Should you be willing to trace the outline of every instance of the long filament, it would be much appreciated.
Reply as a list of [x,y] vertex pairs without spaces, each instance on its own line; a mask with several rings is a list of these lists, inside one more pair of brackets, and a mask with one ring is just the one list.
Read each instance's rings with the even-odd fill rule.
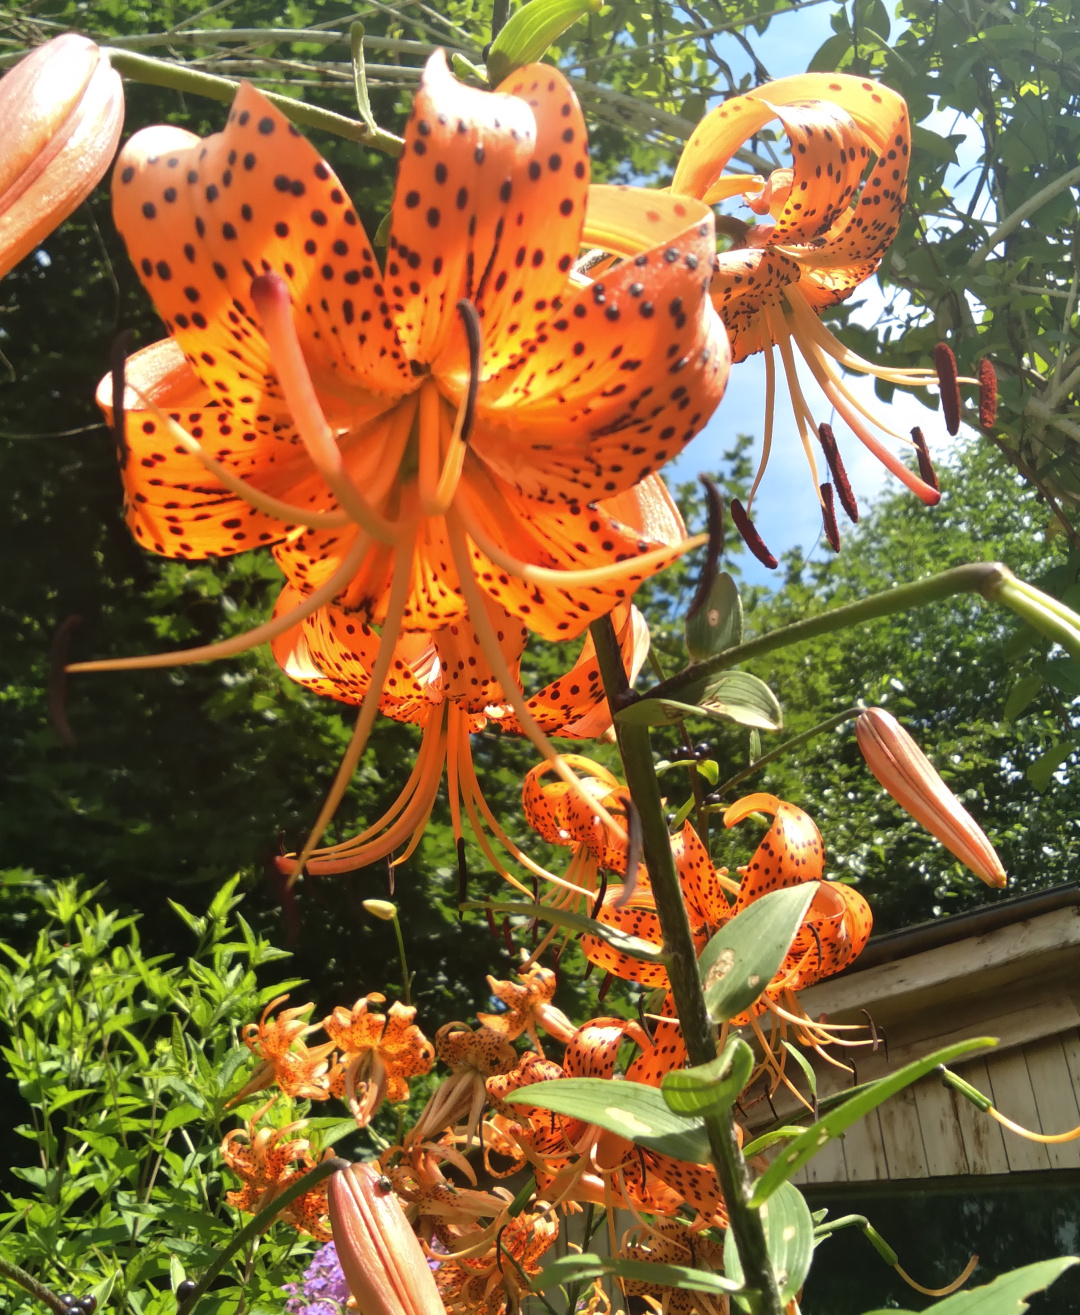
[[69,673],[160,668],[223,659],[248,650],[277,637],[333,599],[352,579],[370,546],[370,538],[359,530],[354,543],[344,554],[340,564],[327,580],[291,610],[241,634],[219,642],[185,650],[134,657],[97,660],[70,664],[64,669]]
[[450,546],[465,602],[482,649],[493,674],[502,687],[505,697],[514,709],[523,732],[563,781],[570,785],[579,799],[607,826],[616,829],[616,824],[603,805],[586,791],[583,783],[554,748],[529,711],[526,700],[508,665],[500,647],[484,602],[483,594],[474,574],[461,518],[455,511],[450,511],[446,521]]
[[397,549],[386,615],[381,631],[378,654],[371,673],[371,683],[364,696],[350,742],[346,749],[331,789],[300,854],[293,867],[290,884],[299,876],[338,807],[363,752],[378,710],[384,684],[392,661],[395,644],[411,587],[415,539],[415,529]]
[[766,338],[764,351],[766,374],[766,392],[764,432],[761,457],[756,475],[747,500],[747,511],[751,508],[758,488],[765,472],[771,452],[774,426],[776,381],[776,371],[771,338]]

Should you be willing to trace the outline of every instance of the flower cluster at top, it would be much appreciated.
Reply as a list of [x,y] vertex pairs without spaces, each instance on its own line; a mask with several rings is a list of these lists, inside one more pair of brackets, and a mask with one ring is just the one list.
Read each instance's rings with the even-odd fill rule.
[[[383,1195],[393,1194],[435,1268],[435,1284],[447,1309],[498,1315],[520,1298],[567,1216],[588,1205],[633,1211],[645,1232],[623,1254],[687,1257],[727,1220],[723,1198],[713,1167],[672,1158],[573,1117],[530,1106],[521,1096],[534,1083],[562,1077],[616,1079],[658,1087],[666,1073],[685,1066],[686,1051],[662,964],[633,958],[598,934],[580,938],[588,962],[651,991],[639,1022],[605,1015],[575,1025],[554,1002],[558,974],[538,961],[553,946],[546,936],[525,959],[517,982],[488,980],[504,1011],[478,1015],[478,1026],[447,1022],[429,1043],[415,1022],[415,1009],[398,1004],[376,1013],[384,998],[374,993],[322,1019],[323,1041],[313,1041],[309,1007],[277,1009],[283,1000],[272,1001],[259,1023],[246,1027],[243,1040],[260,1062],[231,1104],[273,1087],[285,1095],[317,1101],[343,1096],[359,1127],[367,1126],[383,1101],[405,1100],[409,1081],[441,1064],[445,1071],[417,1118],[377,1160]],[[796,991],[846,966],[863,949],[872,923],[867,903],[852,887],[824,879],[824,847],[814,822],[798,808],[768,795],[752,795],[732,807],[724,817],[730,826],[759,811],[774,814],[771,827],[737,881],[715,867],[689,822],[671,843],[698,953],[719,928],[770,891],[810,882],[820,882],[782,965],[752,1007],[725,1027],[744,1028],[758,1042],[757,1100],[788,1079],[784,1036],[821,1051],[836,1041],[827,1023],[805,1016]],[[562,895],[566,907],[585,900],[601,927],[659,946],[661,935],[649,878],[639,873],[632,888],[606,880],[627,876],[627,792],[600,766],[578,758],[595,804],[603,803],[609,824],[543,763],[528,774],[523,793],[526,815],[542,837],[573,850]],[[265,1105],[245,1128],[226,1134],[225,1161],[245,1184],[229,1201],[250,1212],[263,1206],[315,1161],[302,1121],[271,1129]],[[319,1237],[326,1237],[325,1197],[318,1189],[286,1218]],[[531,1169],[533,1188],[525,1205],[507,1190],[482,1184]],[[279,1179],[271,1182],[265,1155],[253,1166],[251,1151],[262,1143],[277,1156]],[[636,1054],[619,1062],[629,1042]]]

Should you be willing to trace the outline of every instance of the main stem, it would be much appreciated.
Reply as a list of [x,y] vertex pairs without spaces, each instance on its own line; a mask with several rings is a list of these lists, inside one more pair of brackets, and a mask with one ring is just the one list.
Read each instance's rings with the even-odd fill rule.
[[[615,719],[616,734],[628,787],[641,821],[643,854],[661,927],[668,974],[689,1059],[696,1066],[716,1059],[716,1036],[706,1010],[697,967],[697,957],[668,834],[659,787],[654,768],[648,728],[622,725]],[[750,1176],[739,1146],[730,1110],[720,1115],[706,1116],[705,1122],[713,1158],[743,1270],[754,1315],[784,1315],[769,1256],[760,1212],[749,1205]],[[614,716],[630,699],[631,694],[611,618],[605,615],[590,626],[609,705]]]

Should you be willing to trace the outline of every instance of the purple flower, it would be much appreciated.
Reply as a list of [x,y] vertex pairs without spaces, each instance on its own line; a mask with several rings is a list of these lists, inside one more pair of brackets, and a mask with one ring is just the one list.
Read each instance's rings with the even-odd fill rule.
[[334,1243],[330,1242],[316,1252],[304,1273],[302,1283],[284,1284],[284,1291],[294,1294],[286,1304],[287,1315],[345,1315],[346,1303],[350,1295],[347,1283],[339,1263]]

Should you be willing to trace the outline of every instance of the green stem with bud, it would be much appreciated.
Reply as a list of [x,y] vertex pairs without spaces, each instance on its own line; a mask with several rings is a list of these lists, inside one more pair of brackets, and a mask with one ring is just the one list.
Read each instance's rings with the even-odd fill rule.
[[1080,658],[1080,617],[1056,600],[1016,578],[1006,565],[998,562],[982,562],[956,567],[913,583],[902,585],[772,631],[694,664],[643,693],[641,697],[677,699],[681,693],[701,679],[767,653],[884,616],[906,611],[964,593],[978,593],[989,601],[1003,603],[1047,637],[1062,645],[1071,655]]
[[[696,952],[665,820],[647,727],[626,725],[614,720],[626,781],[641,822],[642,850],[662,931],[668,976],[690,1062],[696,1066],[714,1061],[717,1053],[715,1029],[709,1019],[699,977]],[[771,1264],[760,1212],[750,1206],[750,1175],[739,1146],[731,1110],[704,1117],[712,1155],[747,1285],[747,1297],[754,1315],[783,1315],[783,1308]],[[590,626],[608,703],[614,715],[632,699],[611,617],[605,615]]]

